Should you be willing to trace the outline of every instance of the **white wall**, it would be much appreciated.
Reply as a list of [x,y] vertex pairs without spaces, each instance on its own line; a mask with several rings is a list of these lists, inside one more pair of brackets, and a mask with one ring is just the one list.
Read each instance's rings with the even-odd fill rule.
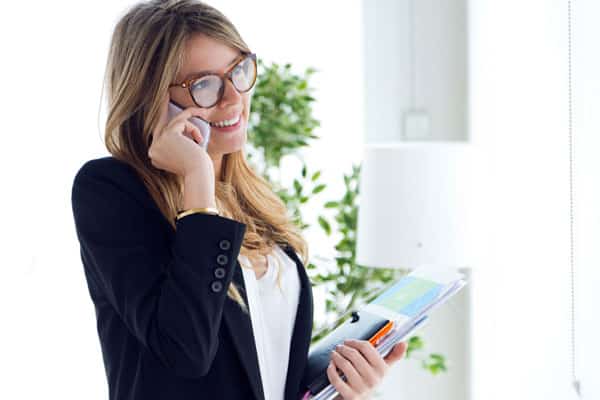
[[[467,79],[467,0],[363,0],[365,32],[365,85],[365,110],[366,114],[365,139],[370,142],[382,142],[407,139],[434,140],[466,140],[468,136],[467,127],[468,88]],[[407,129],[406,112],[419,110],[410,126],[420,126],[421,116],[425,115],[425,129]]]
[[[493,194],[495,201],[489,206],[489,222],[493,229],[493,249],[489,264],[482,266],[479,282],[479,293],[474,295],[474,393],[476,399],[566,400],[576,398],[570,386],[569,343],[569,219],[567,107],[567,1],[552,0],[506,1],[481,0],[471,2],[472,135],[490,152],[493,170],[490,180],[494,186]],[[598,167],[578,171],[597,182]]]
[[[487,174],[487,201],[481,205],[490,235],[491,250],[473,270],[471,290],[471,327],[472,399],[563,400],[576,398],[571,386],[570,351],[569,213],[567,66],[567,0],[498,1],[490,0],[472,0],[469,4],[469,34],[470,139],[487,155],[491,169]],[[574,1],[574,56],[576,191],[576,236],[578,364],[584,398],[597,399],[600,393],[595,364],[600,352],[597,341],[600,325],[597,320],[599,248],[596,243],[600,229],[598,162],[598,101],[600,93],[599,62],[597,49],[599,6],[591,1]],[[410,385],[408,399],[463,399],[453,391],[437,392],[438,379],[422,380],[404,363],[385,385]],[[456,326],[456,321],[447,320],[434,328],[446,332]],[[388,99],[380,101],[383,107],[389,107]],[[435,344],[436,337],[433,333],[429,338]]]
[[598,50],[600,3],[593,0],[578,0],[573,2],[573,86],[574,148],[575,158],[574,169],[576,178],[575,183],[575,232],[576,244],[575,248],[576,282],[576,373],[581,382],[583,399],[600,399],[600,381],[598,377],[597,361],[600,357],[600,323],[598,316],[600,277],[600,247],[598,243],[600,236],[600,180],[598,174],[599,169],[600,134],[600,54]]

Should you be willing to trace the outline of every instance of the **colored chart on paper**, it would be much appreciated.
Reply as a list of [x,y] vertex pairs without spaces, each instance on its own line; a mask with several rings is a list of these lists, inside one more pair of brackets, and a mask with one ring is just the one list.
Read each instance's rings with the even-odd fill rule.
[[429,304],[437,297],[443,288],[443,285],[429,280],[412,276],[407,276],[388,289],[373,301],[371,304],[379,305],[397,313],[412,317]]

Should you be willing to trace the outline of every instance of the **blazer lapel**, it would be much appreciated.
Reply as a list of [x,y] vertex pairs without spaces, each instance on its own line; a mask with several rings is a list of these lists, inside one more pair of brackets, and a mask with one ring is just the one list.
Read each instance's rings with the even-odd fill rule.
[[[232,340],[241,360],[243,366],[247,373],[256,399],[259,400],[264,400],[264,395],[260,373],[254,336],[250,316],[243,311],[238,304],[229,299],[226,299],[224,307],[223,317],[228,325],[231,335]],[[247,295],[240,264],[237,260],[232,280],[240,290],[240,293],[246,305],[248,305]],[[241,332],[248,332],[248,334],[238,334]]]
[[[298,400],[300,392],[305,384],[303,379],[309,350],[313,320],[313,308],[312,287],[304,266],[291,246],[285,244],[282,248],[296,264],[300,281],[300,297],[291,342],[285,389],[285,400]],[[247,373],[256,399],[263,400],[264,396],[257,355],[257,351],[250,316],[242,311],[238,304],[228,299],[225,303],[223,316],[229,328],[233,342],[242,362],[243,366]],[[237,262],[232,280],[240,290],[240,293],[246,304],[248,304],[246,289],[240,264]],[[240,335],[239,332],[250,332],[246,335]]]
[[303,264],[291,246],[288,245],[282,248],[296,263],[300,280],[301,288],[299,301],[291,343],[288,367],[285,390],[285,400],[297,400],[301,397],[299,391],[303,390],[305,385],[304,376],[308,355],[312,332],[313,318],[313,308],[312,287],[305,268]]

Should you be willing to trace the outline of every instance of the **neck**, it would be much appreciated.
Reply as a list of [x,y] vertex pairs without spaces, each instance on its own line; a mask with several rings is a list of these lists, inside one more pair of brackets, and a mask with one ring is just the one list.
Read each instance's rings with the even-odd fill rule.
[[218,154],[214,155],[209,153],[209,155],[211,158],[213,162],[214,169],[215,175],[215,182],[218,180],[221,174],[221,168],[223,155],[222,154]]

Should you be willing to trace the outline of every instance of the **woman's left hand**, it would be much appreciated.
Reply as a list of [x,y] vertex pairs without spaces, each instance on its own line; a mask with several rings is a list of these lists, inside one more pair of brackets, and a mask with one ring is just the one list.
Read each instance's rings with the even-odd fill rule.
[[[344,342],[344,345],[340,345],[332,352],[331,361],[327,369],[327,375],[330,381],[344,400],[352,400],[365,399],[370,394],[371,390],[379,384],[388,371],[389,367],[403,357],[407,346],[406,342],[399,342],[386,357],[382,357],[371,343],[365,340],[349,340]],[[346,382],[339,376],[336,367],[340,369],[346,377]]]

